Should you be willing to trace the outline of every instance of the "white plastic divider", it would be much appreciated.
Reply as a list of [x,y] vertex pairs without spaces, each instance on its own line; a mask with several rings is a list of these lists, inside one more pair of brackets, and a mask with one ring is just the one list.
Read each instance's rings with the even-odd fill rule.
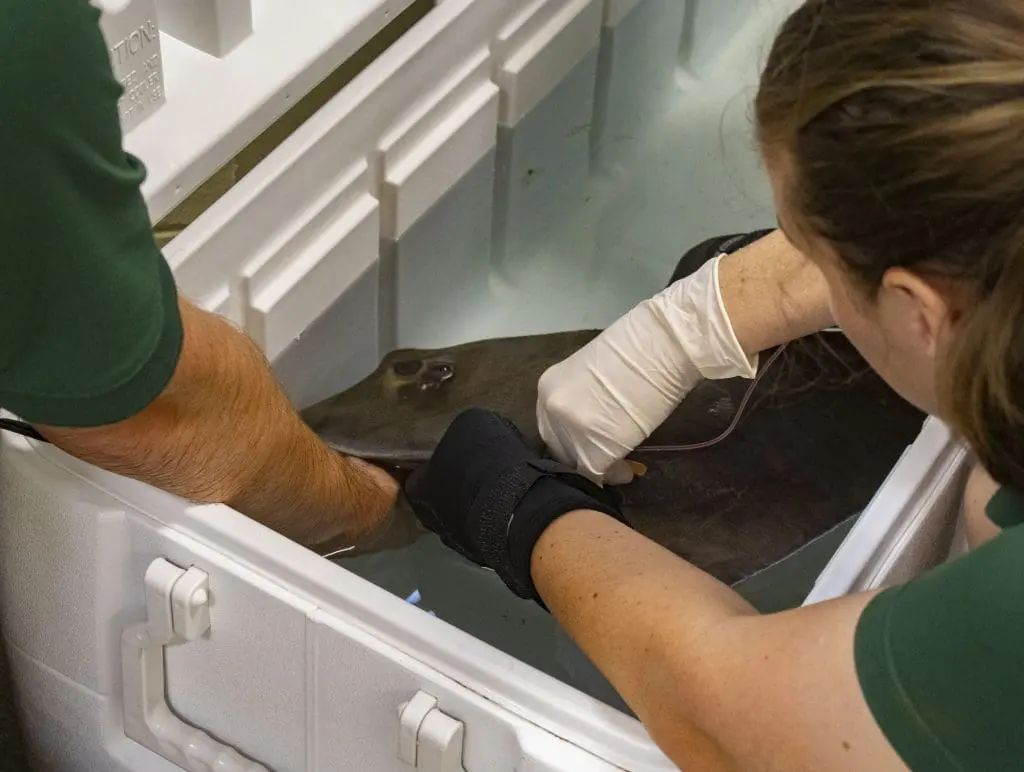
[[[736,34],[761,6],[774,6],[782,10],[796,6],[800,0],[690,0],[689,5],[685,39],[683,45],[683,64],[693,76],[702,77],[717,61],[722,48],[736,44]],[[754,56],[760,52],[751,52]]]
[[566,203],[582,196],[590,171],[590,130],[593,120],[604,4],[583,0],[561,0],[525,3],[500,29],[495,42],[495,81],[503,88],[495,174],[492,240],[492,263],[503,285],[520,287],[524,274],[531,271],[532,261],[561,219]]
[[[251,0],[251,33],[227,51],[231,28],[238,32],[239,18],[223,11],[241,0],[192,0],[189,4],[205,23],[216,22],[221,56],[213,56],[201,48],[210,44],[209,33],[183,27],[177,32],[192,43],[179,40],[165,29],[159,35],[166,102],[145,122],[131,126],[125,138],[126,149],[144,161],[148,174],[143,188],[152,221],[157,222],[301,98],[410,5],[414,0],[304,0],[299,4],[277,0]],[[160,11],[183,0],[162,0]],[[124,0],[97,0],[117,4]]]
[[261,346],[268,357],[274,359],[336,300],[338,289],[351,287],[376,261],[380,225],[378,200],[367,192],[369,168],[365,161],[360,162],[317,202],[309,212],[309,219],[299,219],[243,269],[248,304],[245,327]]
[[[602,6],[597,0],[537,0],[524,10],[503,2],[448,0],[407,31],[400,45],[386,51],[164,249],[182,292],[206,308],[216,309],[251,333],[273,359],[378,259],[378,238],[398,238],[495,145],[498,129],[499,80],[506,84],[500,100],[515,113],[526,109],[549,90],[598,39]],[[332,229],[337,241],[311,244],[326,229]],[[409,72],[431,72],[429,85]],[[348,177],[361,164],[368,164],[369,173]],[[334,228],[344,218],[356,218],[348,228]],[[247,50],[254,36],[223,61]],[[379,214],[370,204],[371,198],[382,202]],[[329,254],[333,268],[318,267]]]
[[225,56],[252,33],[252,0],[157,0],[162,28],[171,35],[186,43],[217,57]]
[[612,0],[609,4],[614,10],[606,13],[598,71],[598,86],[595,98],[594,120],[591,129],[591,155],[595,168],[609,169],[654,129],[668,106],[668,98],[675,87],[685,20],[691,5],[674,0],[643,0],[639,4],[630,0],[624,2]]
[[515,125],[572,70],[581,59],[598,45],[604,4],[598,0],[536,0],[528,4],[499,31],[494,49],[501,62],[494,79],[502,89],[501,124],[507,126]]
[[615,27],[641,0],[606,0],[604,8],[603,19],[603,25],[607,27]]
[[448,79],[440,79],[439,88],[383,136],[378,145],[382,167],[382,238],[398,239],[449,189],[471,169],[495,144],[499,89],[489,80],[490,58],[488,49],[483,47]]

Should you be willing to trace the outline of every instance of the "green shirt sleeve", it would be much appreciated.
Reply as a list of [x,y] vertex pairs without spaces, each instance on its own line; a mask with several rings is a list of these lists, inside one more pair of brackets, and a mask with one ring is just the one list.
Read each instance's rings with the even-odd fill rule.
[[[881,593],[867,607],[858,625],[855,641],[856,668],[864,696],[879,726],[910,769],[930,772],[1020,770],[1024,754],[1024,528],[1009,529],[974,552],[943,565],[906,584]],[[1005,506],[1007,493],[995,495],[989,509]]]
[[182,332],[173,277],[155,242],[140,185],[146,173],[140,161],[124,151],[117,107],[121,86],[115,81],[98,23],[100,13],[85,0],[5,0],[0,5],[0,147],[4,158],[0,175],[0,231],[3,235],[0,265],[0,406],[28,421],[59,426],[92,426],[117,422],[142,410],[164,389],[175,369],[181,346]]

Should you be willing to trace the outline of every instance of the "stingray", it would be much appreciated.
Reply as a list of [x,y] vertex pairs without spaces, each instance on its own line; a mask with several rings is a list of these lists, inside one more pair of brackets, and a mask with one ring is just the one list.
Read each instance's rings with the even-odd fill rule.
[[[734,585],[779,561],[862,510],[920,428],[925,416],[900,398],[869,367],[841,332],[822,332],[762,353],[757,379],[706,380],[698,384],[675,411],[629,458],[640,472],[628,485],[616,486],[627,521],[636,530],[724,582]],[[406,349],[389,352],[374,372],[352,387],[301,412],[304,420],[333,449],[381,465],[400,476],[427,461],[454,417],[471,406],[492,409],[513,421],[531,445],[543,452],[536,421],[537,380],[548,367],[568,357],[601,331],[588,329],[537,335],[480,340],[442,349]],[[697,248],[683,257],[671,280],[689,273],[714,252]]]

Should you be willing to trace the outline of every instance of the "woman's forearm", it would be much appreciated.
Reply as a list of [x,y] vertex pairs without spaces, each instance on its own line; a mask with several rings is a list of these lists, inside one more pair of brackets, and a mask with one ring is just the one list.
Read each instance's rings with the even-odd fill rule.
[[[700,708],[699,700],[687,698],[687,680],[668,676],[679,673],[677,664],[691,662],[698,668],[706,632],[730,619],[757,615],[753,608],[728,587],[617,521],[596,512],[581,511],[562,516],[544,532],[532,555],[532,574],[536,587],[553,615],[612,683],[663,749],[678,751],[672,756],[687,759],[697,769],[729,769],[727,754],[702,727],[697,715],[688,715],[688,707]],[[703,681],[703,676],[695,671],[693,684]],[[671,726],[671,739],[661,728]]]
[[875,593],[864,593],[768,615],[760,615],[732,589],[610,517],[591,511],[574,511],[557,519],[542,535],[532,552],[531,572],[536,588],[554,616],[626,700],[660,748],[681,768],[720,772],[753,769],[771,772],[905,769],[875,722],[861,692],[854,665],[853,637],[860,615]]
[[722,259],[719,268],[719,281],[723,302],[739,342],[746,353],[752,355],[771,347],[814,333],[833,324],[825,281],[818,269],[789,243],[780,229]]
[[390,512],[397,493],[396,483],[382,470],[338,455],[321,442],[301,420],[277,384],[262,353],[249,338],[222,319],[182,300],[180,304],[185,339],[176,372],[164,392],[141,413],[114,425],[85,429],[39,428],[45,436],[68,453],[101,467],[148,483],[192,501],[227,504],[305,546],[342,547],[376,528]]

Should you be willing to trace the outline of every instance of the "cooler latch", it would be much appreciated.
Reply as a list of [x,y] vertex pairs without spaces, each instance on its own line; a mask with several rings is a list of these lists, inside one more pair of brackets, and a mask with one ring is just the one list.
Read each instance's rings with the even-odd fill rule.
[[122,667],[125,735],[189,772],[268,772],[265,767],[247,759],[231,748],[181,720],[167,704],[164,659],[164,646],[183,645],[202,636],[211,627],[208,575],[195,567],[185,570],[159,557],[147,569],[144,582],[148,621],[128,627],[122,635]]
[[437,709],[437,699],[420,690],[411,700],[400,707],[399,758],[417,772],[466,772],[462,762],[463,752],[464,724]]

